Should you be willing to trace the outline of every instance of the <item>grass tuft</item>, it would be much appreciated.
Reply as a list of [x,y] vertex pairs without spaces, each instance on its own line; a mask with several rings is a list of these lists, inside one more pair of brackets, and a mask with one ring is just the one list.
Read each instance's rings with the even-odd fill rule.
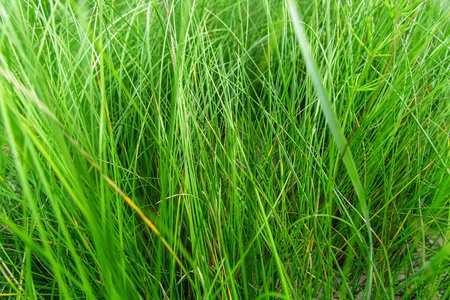
[[357,2],[248,0],[244,1],[108,1],[0,1],[0,296],[16,299],[242,299],[413,299],[449,299],[450,210],[449,111],[450,83],[450,11],[443,1],[373,1]]

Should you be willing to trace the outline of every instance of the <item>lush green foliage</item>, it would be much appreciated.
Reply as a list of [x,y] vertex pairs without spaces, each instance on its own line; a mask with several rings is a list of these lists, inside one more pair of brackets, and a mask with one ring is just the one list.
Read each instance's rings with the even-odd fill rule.
[[0,295],[20,299],[84,298],[93,299],[169,299],[358,298],[450,298],[450,156],[450,37],[449,10],[444,1],[298,1],[297,5],[285,1],[251,0],[122,1],[118,0],[0,0]]

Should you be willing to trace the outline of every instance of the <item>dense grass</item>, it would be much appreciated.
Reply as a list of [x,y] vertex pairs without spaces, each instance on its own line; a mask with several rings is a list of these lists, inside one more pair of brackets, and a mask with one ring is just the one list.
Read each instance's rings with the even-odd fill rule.
[[355,298],[448,299],[450,295],[450,110],[450,13],[445,1],[303,1],[293,2],[254,0],[165,1],[115,0],[77,1],[0,0],[0,295],[18,299],[268,299]]

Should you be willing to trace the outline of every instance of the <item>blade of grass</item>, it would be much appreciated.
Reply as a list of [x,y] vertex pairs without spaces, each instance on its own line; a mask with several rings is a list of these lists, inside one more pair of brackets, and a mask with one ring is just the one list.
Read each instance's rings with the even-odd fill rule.
[[370,299],[371,295],[373,267],[373,249],[372,234],[370,222],[370,216],[363,187],[361,183],[356,165],[346,139],[341,128],[337,117],[332,108],[327,92],[324,87],[322,78],[314,60],[310,52],[310,46],[305,33],[302,22],[295,4],[293,0],[288,0],[289,11],[292,19],[292,24],[301,49],[302,55],[307,67],[308,73],[311,78],[319,100],[320,106],[323,112],[335,142],[339,149],[344,163],[357,195],[367,229],[369,253],[367,265],[368,269],[367,273],[368,281],[366,285],[366,299]]

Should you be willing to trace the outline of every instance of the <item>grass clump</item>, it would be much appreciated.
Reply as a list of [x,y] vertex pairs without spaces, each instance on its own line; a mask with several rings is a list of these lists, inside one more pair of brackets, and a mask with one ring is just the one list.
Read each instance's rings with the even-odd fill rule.
[[449,297],[450,212],[449,109],[450,83],[450,13],[444,1],[368,1],[364,2],[296,1],[116,1],[15,1],[0,1],[0,295],[20,299],[84,298],[95,299],[216,299],[315,298],[370,299],[445,299]]

